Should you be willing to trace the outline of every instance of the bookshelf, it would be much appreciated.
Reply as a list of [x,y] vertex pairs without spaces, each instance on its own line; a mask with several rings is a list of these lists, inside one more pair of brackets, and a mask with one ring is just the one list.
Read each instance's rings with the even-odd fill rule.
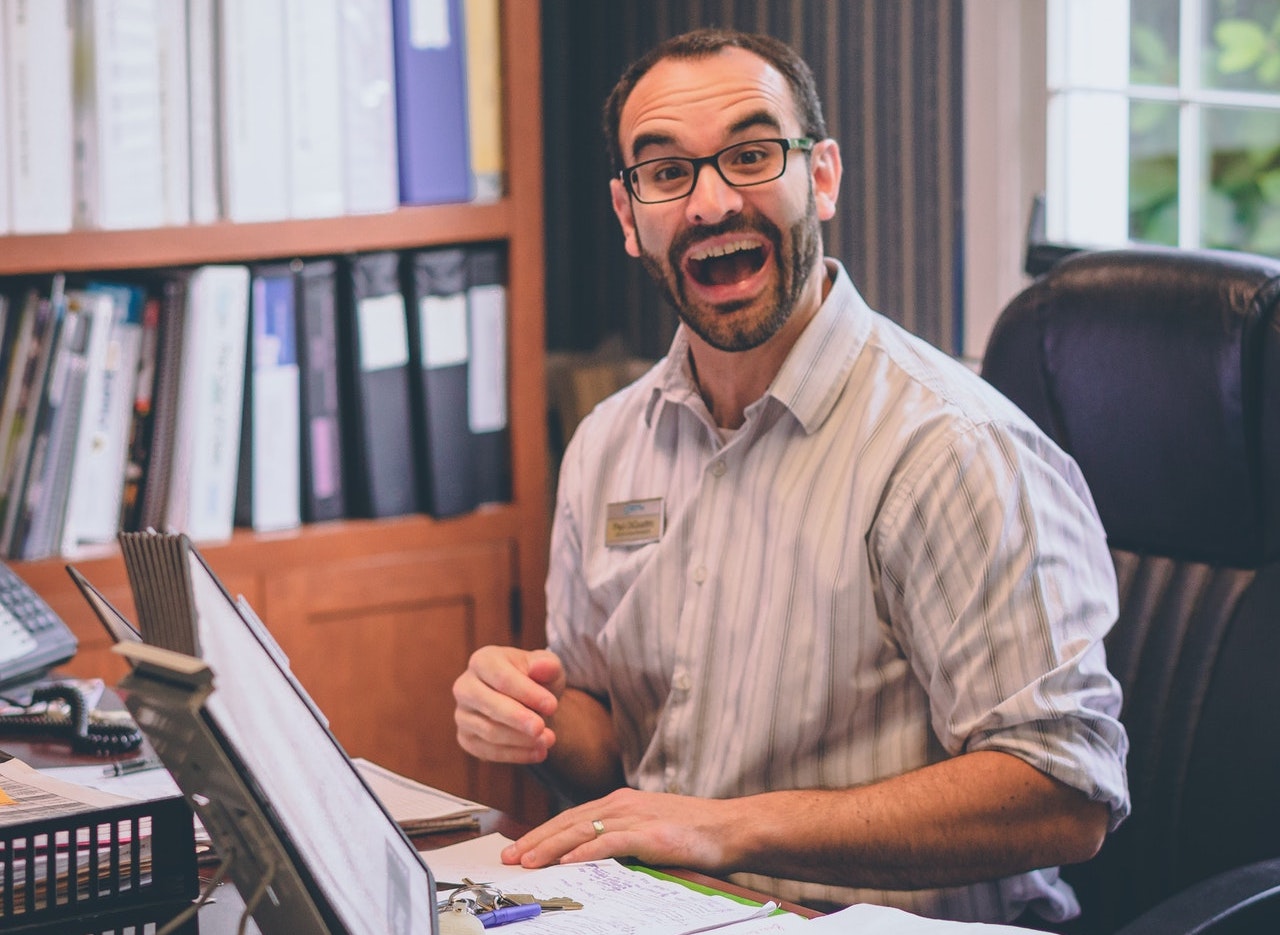
[[[547,537],[541,60],[539,4],[534,0],[502,0],[504,135],[507,146],[505,197],[494,203],[406,207],[390,213],[248,224],[219,223],[181,228],[0,237],[0,275],[65,271],[118,270],[486,242],[504,242],[508,260],[508,382],[513,500],[445,521],[418,515],[379,520],[342,520],[267,535],[238,528],[229,543],[196,544],[230,591],[243,594],[267,623],[348,752],[431,784],[532,820],[545,813],[545,797],[515,769],[476,762],[461,753],[454,738],[452,684],[477,646],[490,643],[542,644]],[[116,683],[127,670],[65,571],[65,557],[12,565],[73,628],[81,647],[66,672]],[[133,606],[122,559],[113,546],[73,561],[118,607],[132,616]]]

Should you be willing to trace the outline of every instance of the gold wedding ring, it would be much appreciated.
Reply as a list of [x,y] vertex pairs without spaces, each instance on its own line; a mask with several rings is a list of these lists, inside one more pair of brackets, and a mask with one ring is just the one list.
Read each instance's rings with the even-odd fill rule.
[[603,821],[599,819],[591,821],[591,825],[597,837],[605,833],[605,826]]

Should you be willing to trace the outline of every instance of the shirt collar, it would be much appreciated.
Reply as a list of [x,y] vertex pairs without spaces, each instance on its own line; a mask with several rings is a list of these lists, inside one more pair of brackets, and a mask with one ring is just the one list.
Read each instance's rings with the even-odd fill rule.
[[[825,258],[826,272],[833,280],[831,289],[818,312],[799,337],[763,398],[747,408],[748,415],[771,397],[791,412],[808,435],[817,430],[829,414],[843,389],[858,353],[866,341],[871,324],[871,311],[858,293],[842,264],[835,259]],[[680,324],[652,389],[645,412],[646,423],[652,425],[661,402],[679,405],[702,404],[689,361],[689,350],[686,325]]]

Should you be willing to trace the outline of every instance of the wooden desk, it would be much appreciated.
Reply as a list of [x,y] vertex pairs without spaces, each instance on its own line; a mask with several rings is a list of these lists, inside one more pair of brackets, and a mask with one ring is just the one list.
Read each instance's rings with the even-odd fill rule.
[[[109,763],[112,759],[72,754],[66,744],[37,737],[0,734],[0,749],[36,768]],[[236,932],[243,906],[239,893],[227,882],[218,887],[213,901],[201,908],[197,918],[179,930],[178,935],[231,935]],[[477,830],[451,831],[413,837],[413,844],[426,853],[425,858],[430,866],[430,850],[496,832],[511,838],[519,838],[530,826],[500,811],[492,810],[480,814],[480,824]],[[691,870],[661,868],[665,872],[693,883],[759,902],[773,898]],[[59,935],[98,935],[93,931],[74,931],[74,924],[63,923],[55,928]],[[798,905],[782,902],[782,908],[809,918],[821,914]],[[202,884],[211,878],[214,867],[202,868]],[[257,933],[258,929],[250,919],[246,932]],[[519,935],[518,931],[512,930],[511,935]],[[135,753],[121,758],[131,758]]]

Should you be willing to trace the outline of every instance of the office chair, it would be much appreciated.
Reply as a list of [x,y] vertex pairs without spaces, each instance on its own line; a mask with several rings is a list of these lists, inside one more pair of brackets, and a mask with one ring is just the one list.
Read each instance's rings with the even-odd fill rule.
[[1105,935],[1125,925],[1124,935],[1280,931],[1280,787],[1280,312],[1280,260],[1205,250],[1138,248],[1066,255],[1010,302],[996,324],[981,371],[1076,459],[1094,495],[1117,569],[1120,617],[1106,641],[1109,665],[1125,691],[1121,717],[1130,735],[1129,777],[1133,813],[1090,862],[1062,869],[1081,899],[1080,931]]

